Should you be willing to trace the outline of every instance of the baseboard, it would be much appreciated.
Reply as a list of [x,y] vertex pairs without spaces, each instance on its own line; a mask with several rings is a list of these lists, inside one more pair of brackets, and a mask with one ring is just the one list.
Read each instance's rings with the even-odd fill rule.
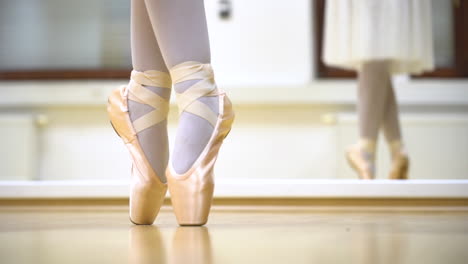
[[[417,211],[421,212],[430,211],[468,211],[468,198],[379,198],[375,199],[339,198],[278,198],[274,197],[266,198],[215,198],[213,200],[212,210],[225,211],[303,211],[350,211],[355,212],[363,210],[366,211]],[[79,210],[88,211],[99,211],[103,210],[110,211],[117,211],[128,210],[128,206],[129,202],[128,198],[94,198],[78,199],[60,198],[20,199],[16,198],[10,199],[0,198],[0,210],[35,210],[42,211],[46,210],[59,211],[75,211]],[[171,211],[172,209],[170,198],[166,198],[161,211]]]
[[[468,180],[374,180],[370,181],[354,180],[323,180],[301,179],[218,179],[216,183],[214,198],[219,199],[341,199],[468,199]],[[0,181],[0,199],[128,199],[129,181]]]

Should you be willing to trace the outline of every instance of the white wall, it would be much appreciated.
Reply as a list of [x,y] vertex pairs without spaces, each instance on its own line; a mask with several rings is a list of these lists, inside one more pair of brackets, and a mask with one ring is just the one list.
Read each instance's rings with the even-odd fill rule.
[[307,0],[284,1],[278,0],[232,1],[232,15],[230,19],[224,20],[219,17],[220,2],[215,0],[206,0],[205,4],[212,52],[212,62],[216,71],[217,82],[222,86],[226,85],[240,87],[278,85],[296,85],[305,84],[310,80],[311,72],[311,21],[311,1]]

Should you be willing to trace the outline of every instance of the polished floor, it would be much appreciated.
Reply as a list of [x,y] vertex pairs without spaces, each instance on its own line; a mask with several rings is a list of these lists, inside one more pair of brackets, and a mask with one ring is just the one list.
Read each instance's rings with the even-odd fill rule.
[[412,209],[398,210],[380,210],[361,208],[331,208],[287,207],[283,208],[267,207],[214,207],[208,224],[204,227],[178,227],[170,207],[164,207],[154,226],[135,226],[129,223],[126,207],[15,207],[1,206],[0,211],[0,263],[184,263],[295,263],[393,263],[468,263],[468,210],[462,208],[427,210]]

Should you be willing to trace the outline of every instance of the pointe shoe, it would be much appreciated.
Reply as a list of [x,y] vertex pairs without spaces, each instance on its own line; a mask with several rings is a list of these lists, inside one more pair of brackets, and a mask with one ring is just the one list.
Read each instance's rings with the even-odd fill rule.
[[[143,86],[145,85],[171,89],[171,81],[170,77],[167,73],[156,71],[146,71],[144,72],[132,71],[131,78],[129,84],[113,91],[109,97],[107,110],[113,127],[115,131],[123,140],[132,158],[130,201],[130,210],[129,215],[131,223],[138,224],[151,225],[154,221],[164,200],[167,189],[167,184],[162,182],[151,166],[144,153],[138,141],[137,133],[166,119],[169,107],[168,101]],[[152,106],[155,109],[132,122],[129,115],[128,106],[128,100],[131,100]]]
[[[212,201],[214,186],[214,179],[213,170],[219,151],[224,139],[230,131],[234,118],[234,114],[231,102],[225,93],[219,90],[214,82],[213,72],[210,64],[202,64],[198,62],[185,62],[174,67],[170,70],[174,83],[184,82],[182,81],[201,79],[201,80],[181,94],[177,94],[177,100],[180,112],[186,111],[201,117],[211,123],[214,128],[212,135],[206,146],[189,170],[182,174],[178,174],[172,166],[172,162],[169,162],[166,172],[171,200],[178,223],[182,226],[187,225],[204,225],[207,221]],[[219,114],[215,113],[204,104],[197,100],[197,99],[203,96],[219,96]]]
[[397,154],[392,158],[392,164],[390,170],[389,179],[408,179],[409,161],[409,159],[406,153],[402,152],[401,152]]
[[349,164],[356,172],[360,179],[365,179],[369,180],[375,178],[375,167],[374,163],[371,158],[370,155],[360,149],[358,145],[353,145],[348,148],[346,152],[346,157]]

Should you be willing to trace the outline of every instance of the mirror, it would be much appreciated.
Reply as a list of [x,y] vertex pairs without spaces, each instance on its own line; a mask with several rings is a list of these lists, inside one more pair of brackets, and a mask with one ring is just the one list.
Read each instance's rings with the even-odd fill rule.
[[[0,2],[0,136],[4,141],[0,150],[0,180],[68,180],[111,181],[128,180],[130,165],[127,152],[109,124],[105,108],[107,97],[111,90],[127,82],[124,77],[107,79],[121,75],[106,75],[111,70],[128,75],[131,65],[129,33],[129,1],[121,0],[78,1],[64,0],[19,0]],[[321,78],[317,72],[317,1],[302,0],[294,1],[265,0],[251,1],[233,1],[228,5],[215,0],[205,0],[213,61],[218,85],[230,93],[235,104],[237,117],[234,127],[221,152],[216,168],[216,178],[221,179],[357,179],[344,158],[344,149],[358,138],[356,108],[356,79]],[[393,80],[399,101],[403,134],[411,159],[410,179],[468,179],[468,79],[450,75],[449,68],[454,65],[457,57],[452,0],[432,0],[433,41],[437,69],[446,76],[432,77],[395,76]],[[390,162],[387,146],[380,140],[377,155],[377,179],[387,178]],[[169,119],[170,146],[173,146],[178,117],[176,106],[172,104]],[[59,78],[68,74],[75,74],[72,80]],[[103,78],[90,77],[89,71]],[[38,76],[46,77],[50,80],[37,80]]]

